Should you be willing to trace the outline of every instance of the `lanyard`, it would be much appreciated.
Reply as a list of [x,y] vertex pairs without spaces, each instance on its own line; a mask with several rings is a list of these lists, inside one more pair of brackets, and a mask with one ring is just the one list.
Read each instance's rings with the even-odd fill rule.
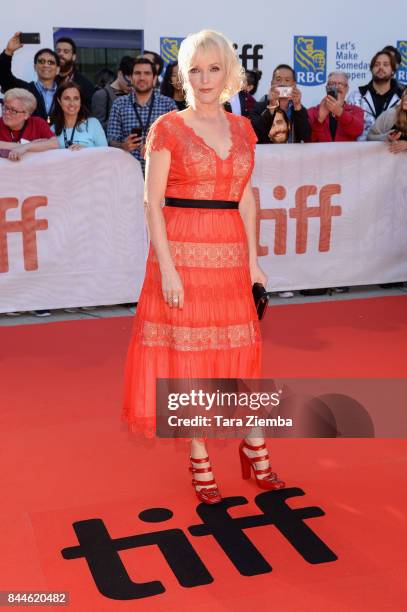
[[20,142],[25,130],[27,126],[28,121],[26,120],[24,123],[23,127],[19,132],[19,137],[16,139],[15,139],[13,131],[9,127],[9,131],[12,142]]
[[134,102],[134,110],[141,127],[143,136],[145,136],[150,126],[151,119],[154,102],[154,91],[153,91],[150,102],[149,106],[149,110],[147,119],[146,124],[144,124],[139,113],[136,102],[135,104]]
[[71,135],[71,137],[68,141],[65,125],[63,128],[64,145],[66,149],[70,147],[73,144],[75,132],[77,125],[77,123],[75,123],[75,127],[74,125]]

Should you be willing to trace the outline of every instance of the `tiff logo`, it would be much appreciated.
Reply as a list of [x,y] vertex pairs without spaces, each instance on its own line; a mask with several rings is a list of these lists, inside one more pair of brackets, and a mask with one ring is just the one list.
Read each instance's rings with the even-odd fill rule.
[[[341,186],[337,184],[328,184],[320,188],[318,199],[318,206],[308,206],[308,197],[318,195],[318,187],[314,185],[305,185],[298,187],[295,193],[295,206],[289,209],[281,208],[261,208],[259,188],[254,188],[257,212],[257,226],[256,230],[257,240],[257,250],[258,256],[266,256],[269,252],[269,247],[260,245],[260,225],[262,220],[274,220],[275,224],[274,243],[274,255],[286,255],[287,245],[287,234],[288,218],[293,219],[296,225],[296,245],[295,250],[296,254],[302,254],[307,251],[308,241],[308,218],[319,218],[320,228],[318,250],[325,253],[331,249],[332,217],[341,216],[342,212],[341,206],[332,204],[332,196],[341,194]],[[276,200],[281,201],[285,199],[287,192],[284,186],[278,185],[273,190],[273,195]]]
[[[210,536],[222,550],[228,560],[242,576],[253,576],[270,573],[273,569],[246,534],[247,529],[273,525],[307,563],[318,564],[336,561],[337,557],[304,521],[325,515],[324,511],[318,507],[291,508],[285,500],[305,494],[300,488],[289,488],[258,494],[254,501],[262,513],[232,518],[228,512],[230,508],[247,504],[247,499],[241,496],[224,498],[222,503],[210,506],[203,504],[198,505],[196,510],[202,522],[187,528],[192,537]],[[151,546],[157,547],[181,586],[188,588],[210,584],[214,579],[181,528],[161,529],[145,533],[112,538],[102,520],[96,518],[77,522],[73,525],[79,544],[60,551],[65,560],[85,558],[99,592],[106,597],[116,600],[128,600],[145,598],[164,593],[166,589],[162,581],[135,582],[131,579],[120,555],[120,551]],[[173,512],[167,508],[150,508],[139,513],[139,520],[149,523],[165,522],[172,518]]]
[[17,198],[0,198],[0,273],[4,273],[9,271],[9,264],[7,234],[17,232],[22,234],[23,247],[24,267],[26,271],[38,270],[38,261],[36,232],[48,229],[48,221],[45,219],[36,219],[36,209],[41,206],[48,206],[48,199],[44,196],[33,196],[25,199],[22,204],[21,209],[21,220],[12,221],[6,219],[7,210],[17,208],[19,203]]
[[[263,44],[243,44],[239,57],[242,61],[242,65],[245,70],[251,69],[256,71],[259,67],[259,60],[263,60],[263,55],[259,53],[263,48]],[[234,42],[233,47],[238,51],[238,45]],[[250,59],[252,64],[250,67],[248,64]]]

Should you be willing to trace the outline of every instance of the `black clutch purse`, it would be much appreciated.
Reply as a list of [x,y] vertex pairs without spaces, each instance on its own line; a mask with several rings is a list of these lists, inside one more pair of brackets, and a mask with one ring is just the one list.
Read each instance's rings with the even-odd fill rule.
[[252,292],[255,305],[259,321],[263,319],[268,303],[269,298],[269,294],[261,283],[254,283],[252,288]]

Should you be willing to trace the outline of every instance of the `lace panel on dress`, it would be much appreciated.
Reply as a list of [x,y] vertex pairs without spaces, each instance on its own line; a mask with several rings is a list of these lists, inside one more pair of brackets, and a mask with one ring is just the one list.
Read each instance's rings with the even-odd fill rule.
[[[176,266],[207,268],[230,268],[246,266],[248,259],[248,249],[246,244],[241,242],[233,243],[199,243],[168,241],[169,246],[172,259]],[[153,250],[152,261],[157,262],[156,256]]]
[[146,143],[146,156],[155,150],[168,149],[171,153],[171,163],[167,183],[166,196],[196,199],[222,199],[236,201],[240,201],[244,189],[252,171],[254,158],[255,135],[249,121],[243,117],[232,115],[228,116],[232,141],[232,146],[229,154],[226,159],[219,158],[214,150],[185,123],[183,118],[173,111],[158,118],[150,128]]
[[197,327],[175,326],[168,324],[161,324],[145,321],[143,325],[141,341],[143,345],[151,347],[166,347],[180,351],[226,350],[250,345],[260,341],[260,334],[258,322],[254,321],[250,321],[244,324],[221,327]]

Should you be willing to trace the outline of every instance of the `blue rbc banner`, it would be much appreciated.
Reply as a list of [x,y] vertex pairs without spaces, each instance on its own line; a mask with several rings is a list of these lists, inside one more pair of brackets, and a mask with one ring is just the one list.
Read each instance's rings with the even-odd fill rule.
[[327,36],[301,36],[294,36],[294,69],[296,73],[298,84],[306,86],[318,86],[322,84],[326,81],[327,49]]
[[407,85],[407,41],[397,41],[397,48],[401,55],[401,63],[396,75],[397,80],[401,83]]
[[184,38],[174,37],[160,37],[160,54],[164,61],[164,69],[171,62],[177,61],[178,53],[180,45]]

